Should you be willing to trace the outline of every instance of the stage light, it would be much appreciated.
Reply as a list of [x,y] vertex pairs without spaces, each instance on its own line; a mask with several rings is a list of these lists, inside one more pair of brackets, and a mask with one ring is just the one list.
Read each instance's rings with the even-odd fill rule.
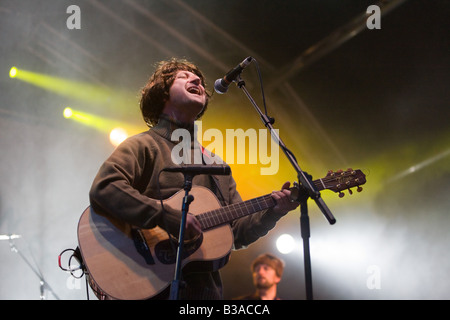
[[292,252],[294,250],[295,246],[295,241],[293,237],[291,235],[287,234],[281,234],[276,241],[276,246],[279,252],[283,254],[288,254]]
[[111,130],[109,138],[112,145],[116,146],[116,147],[125,140],[128,136],[127,132],[124,129],[120,128],[113,128],[115,129]]
[[72,109],[68,107],[64,109],[63,114],[66,119],[70,118],[71,116],[72,118],[73,113]]
[[13,78],[17,76],[18,71],[16,67],[12,67],[10,70],[9,75],[12,79]]

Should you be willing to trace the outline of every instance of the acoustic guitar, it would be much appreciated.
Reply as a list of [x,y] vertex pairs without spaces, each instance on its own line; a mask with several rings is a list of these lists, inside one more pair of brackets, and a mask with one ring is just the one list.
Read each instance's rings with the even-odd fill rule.
[[[148,229],[140,229],[94,212],[89,206],[80,217],[78,228],[78,241],[84,268],[93,292],[100,299],[138,300],[159,298],[169,288],[175,272],[177,240],[170,237],[168,233],[159,227]],[[269,194],[246,201],[222,207],[214,194],[207,188],[194,186],[190,192],[196,200],[191,203],[189,212],[195,215],[201,225],[203,232],[199,238],[184,243],[182,266],[184,273],[192,270],[211,271],[220,269],[227,263],[232,249],[233,239],[230,223],[234,220],[275,206],[276,202]],[[365,175],[359,170],[348,169],[347,171],[330,172],[323,178],[313,181],[317,190],[330,189],[343,195],[342,191],[356,186],[358,192],[363,189],[359,186],[366,182]],[[163,201],[164,208],[181,209],[184,190],[180,190],[173,196]],[[291,188],[293,196],[299,188]]]

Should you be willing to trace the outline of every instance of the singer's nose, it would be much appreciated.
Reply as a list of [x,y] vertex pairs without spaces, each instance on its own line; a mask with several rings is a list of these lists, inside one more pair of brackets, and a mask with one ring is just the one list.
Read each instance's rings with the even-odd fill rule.
[[190,76],[190,78],[189,82],[194,84],[199,85],[201,84],[201,80],[199,76],[198,78],[198,76],[194,74]]

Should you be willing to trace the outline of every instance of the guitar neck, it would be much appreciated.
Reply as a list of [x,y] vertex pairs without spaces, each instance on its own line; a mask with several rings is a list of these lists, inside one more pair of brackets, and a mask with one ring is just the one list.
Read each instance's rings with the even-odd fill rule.
[[[197,219],[200,223],[203,230],[206,230],[232,221],[245,216],[271,208],[276,205],[276,201],[272,197],[270,193],[253,199],[223,207],[202,213],[196,216]],[[322,190],[326,188],[321,178],[313,182],[317,189]]]
[[270,194],[242,202],[223,207],[213,210],[202,213],[196,216],[201,225],[202,229],[205,230],[227,223],[250,214],[265,210],[272,207],[276,205],[275,201]]

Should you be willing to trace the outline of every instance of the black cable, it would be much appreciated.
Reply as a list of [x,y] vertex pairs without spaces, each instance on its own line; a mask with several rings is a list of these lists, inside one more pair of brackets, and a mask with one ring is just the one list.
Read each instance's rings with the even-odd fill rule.
[[[267,111],[267,107],[266,102],[264,90],[262,77],[259,65],[256,59],[252,58],[255,63],[256,68],[260,84],[260,88],[262,97],[263,105],[265,114],[272,125],[274,124],[275,120],[274,118],[269,116]],[[296,162],[297,162],[297,160],[295,156],[286,146],[282,145],[280,145],[281,148],[291,155]]]
[[264,109],[265,114],[269,120],[272,125],[274,122],[276,120],[268,115],[266,102],[264,90],[262,77],[260,68],[258,63],[257,60],[252,57],[252,58],[255,63],[256,68],[260,84],[260,87],[262,98]]

